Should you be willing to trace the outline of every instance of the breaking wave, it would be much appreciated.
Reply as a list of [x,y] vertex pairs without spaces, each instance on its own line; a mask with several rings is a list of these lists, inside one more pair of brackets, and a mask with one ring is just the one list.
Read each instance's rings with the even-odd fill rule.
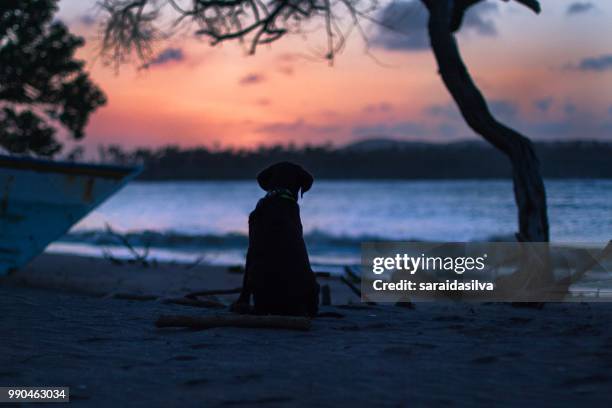
[[[143,247],[189,250],[197,250],[205,248],[226,249],[246,248],[248,244],[248,235],[240,233],[214,234],[198,234],[194,235],[177,232],[138,231],[121,234],[132,246]],[[381,241],[390,239],[382,237],[364,235],[358,236],[338,236],[318,231],[307,233],[304,238],[310,250],[322,249],[351,250],[359,251],[361,243],[365,241]],[[71,232],[62,238],[60,242],[71,243],[79,243],[98,246],[107,246],[122,245],[121,239],[117,235],[105,230],[85,230]]]

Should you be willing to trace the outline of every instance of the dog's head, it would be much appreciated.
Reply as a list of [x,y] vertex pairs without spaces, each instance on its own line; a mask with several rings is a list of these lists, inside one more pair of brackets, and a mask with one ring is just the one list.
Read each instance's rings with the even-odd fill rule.
[[271,191],[277,189],[288,189],[297,198],[300,191],[302,195],[310,189],[313,183],[313,179],[312,175],[300,166],[290,162],[280,162],[268,167],[258,174],[257,180],[261,188],[266,191]]

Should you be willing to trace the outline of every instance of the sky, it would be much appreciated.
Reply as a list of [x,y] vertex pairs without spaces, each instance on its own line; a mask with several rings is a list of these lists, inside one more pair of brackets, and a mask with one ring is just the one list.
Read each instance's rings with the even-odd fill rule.
[[[383,3],[375,15],[393,31],[366,24],[367,44],[358,34],[349,37],[346,49],[336,57],[333,66],[315,56],[324,44],[319,30],[284,38],[249,55],[237,42],[213,47],[205,40],[188,31],[158,42],[151,59],[123,64],[118,70],[106,64],[99,54],[99,29],[103,14],[95,6],[95,0],[60,0],[59,18],[88,41],[77,57],[84,59],[91,76],[107,95],[109,103],[92,115],[84,144],[89,150],[101,144],[119,144],[127,148],[144,147],[158,148],[165,145],[250,148],[281,143],[298,145],[329,143],[339,145],[372,138],[384,138],[442,143],[480,139],[464,123],[439,77],[425,31],[426,13],[418,1]],[[536,141],[571,140],[612,140],[612,26],[612,1],[541,0],[542,12],[539,16],[517,3],[486,0],[468,13],[458,39],[465,62],[498,118]]]

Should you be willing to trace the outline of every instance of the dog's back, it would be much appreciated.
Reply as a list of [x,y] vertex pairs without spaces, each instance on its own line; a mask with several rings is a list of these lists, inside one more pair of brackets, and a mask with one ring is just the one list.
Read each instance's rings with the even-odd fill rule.
[[250,277],[254,298],[255,312],[262,313],[300,315],[316,315],[318,306],[318,296],[319,288],[311,268],[303,236],[299,207],[296,201],[281,194],[269,194],[260,200],[249,218],[249,250],[247,262],[247,273]]

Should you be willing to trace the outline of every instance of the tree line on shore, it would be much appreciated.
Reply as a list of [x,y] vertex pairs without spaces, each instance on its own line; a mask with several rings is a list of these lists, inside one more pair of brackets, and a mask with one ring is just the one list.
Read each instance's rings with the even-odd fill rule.
[[[271,146],[248,150],[244,149],[182,148],[171,146],[155,149],[140,148],[128,151],[118,146],[99,147],[100,160],[109,163],[127,165],[139,164],[145,167],[140,180],[218,180],[251,179],[262,169],[274,162],[289,161],[300,163],[320,179],[491,179],[511,177],[511,167],[507,159],[499,152],[485,143],[477,142],[462,142],[450,144],[432,144],[373,140],[340,147],[325,145],[297,147],[293,146]],[[612,178],[612,143],[591,141],[587,142],[536,142],[535,147],[541,162],[542,175],[546,178]]]

